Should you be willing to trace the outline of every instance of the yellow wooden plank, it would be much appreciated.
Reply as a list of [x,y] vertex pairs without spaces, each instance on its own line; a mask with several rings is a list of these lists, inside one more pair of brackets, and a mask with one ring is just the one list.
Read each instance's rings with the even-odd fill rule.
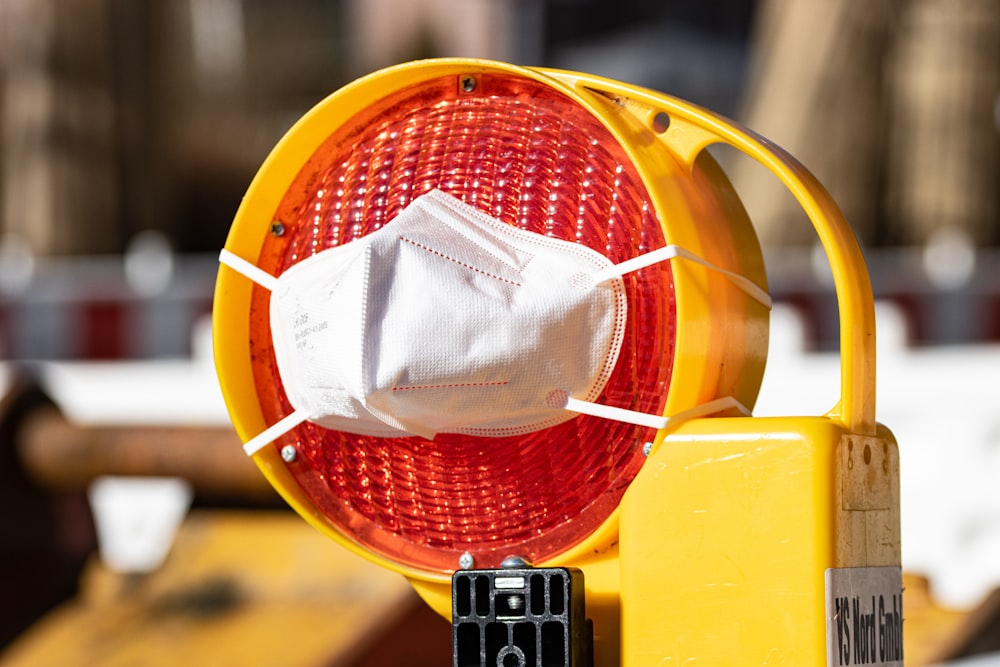
[[412,610],[413,594],[405,578],[369,563],[339,547],[289,512],[196,512],[182,526],[169,557],[161,569],[149,575],[121,575],[110,572],[96,561],[89,565],[82,580],[80,596],[47,616],[12,644],[0,659],[1,667],[24,667],[63,664],[81,667],[175,666],[281,665],[285,666],[348,665],[405,612]]

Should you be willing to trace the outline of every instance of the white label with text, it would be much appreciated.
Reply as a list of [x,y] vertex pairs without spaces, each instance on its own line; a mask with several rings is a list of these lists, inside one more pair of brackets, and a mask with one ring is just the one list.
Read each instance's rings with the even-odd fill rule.
[[902,618],[902,573],[900,567],[828,568],[825,573],[826,609],[827,663],[831,667],[867,665],[903,667]]

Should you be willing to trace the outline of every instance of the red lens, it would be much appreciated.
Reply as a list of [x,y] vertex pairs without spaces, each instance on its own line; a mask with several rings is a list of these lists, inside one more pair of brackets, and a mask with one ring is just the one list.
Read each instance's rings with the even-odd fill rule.
[[[506,74],[484,74],[472,79],[457,76],[432,79],[391,93],[333,132],[304,165],[273,216],[285,229],[265,241],[258,265],[275,275],[308,256],[368,234],[392,219],[414,198],[436,187],[514,226],[590,246],[617,263],[666,244],[643,182],[617,140],[589,110],[555,89],[533,80]],[[431,442],[418,437],[384,439],[331,431],[307,422],[279,440],[277,446],[294,443],[301,455],[288,467],[318,512],[359,544],[394,561],[417,569],[448,572],[457,568],[460,554],[471,552],[478,566],[495,567],[506,555],[519,554],[539,563],[569,548],[594,531],[612,512],[643,461],[642,444],[655,436],[654,430],[581,415],[556,427],[518,437],[488,438],[443,434]],[[670,375],[674,341],[674,302],[669,264],[664,263],[625,277],[629,311],[626,335],[617,366],[599,400],[609,405],[662,414]],[[251,347],[256,388],[266,422],[273,423],[290,413],[271,348],[267,291],[255,289],[251,307]]]

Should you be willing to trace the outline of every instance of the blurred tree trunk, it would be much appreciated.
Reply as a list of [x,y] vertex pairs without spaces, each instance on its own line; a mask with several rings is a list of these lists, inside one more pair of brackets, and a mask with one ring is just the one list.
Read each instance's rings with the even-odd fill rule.
[[938,230],[957,230],[978,245],[1000,242],[1000,4],[995,0],[919,0],[898,25],[898,47],[887,65],[889,92],[887,219],[892,237],[915,243],[923,243]]
[[[859,235],[867,241],[875,239],[882,168],[880,141],[884,83],[882,66],[890,44],[891,27],[904,1],[896,0],[760,0],[753,36],[750,79],[742,122],[791,152],[811,170],[832,194]],[[801,244],[814,242],[815,234],[796,203],[769,173],[740,162],[733,173],[736,185],[765,243]]]
[[[979,244],[998,242],[1000,143],[995,112],[1000,87],[1000,3],[990,0],[760,0],[754,33],[750,81],[742,121],[793,153],[827,186],[864,243],[923,244],[935,230],[952,227]],[[813,242],[812,232],[794,201],[769,174],[753,165],[738,164],[733,178],[765,242],[792,244]]]
[[3,234],[24,238],[36,252],[44,254],[108,252],[117,248],[121,219],[117,125],[119,121],[115,85],[111,0],[15,0],[5,4],[0,43],[4,56],[2,139],[3,181]]

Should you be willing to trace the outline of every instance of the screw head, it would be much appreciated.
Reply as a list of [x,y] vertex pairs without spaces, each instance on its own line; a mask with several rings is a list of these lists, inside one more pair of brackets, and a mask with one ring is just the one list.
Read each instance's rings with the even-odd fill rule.
[[653,446],[653,442],[647,442],[643,444],[642,451],[644,456],[648,457],[651,453]]
[[505,558],[501,563],[501,568],[506,569],[524,569],[533,567],[532,562],[523,556],[512,555]]
[[280,454],[282,458],[286,463],[290,463],[296,460],[297,456],[297,452],[296,448],[292,445],[286,445],[282,447]]
[[476,88],[477,82],[476,78],[470,75],[462,76],[460,83],[461,87],[464,92],[469,93],[473,92]]
[[461,569],[470,569],[474,567],[475,563],[475,559],[471,553],[465,551],[459,558],[459,565]]
[[274,221],[271,225],[270,231],[273,236],[279,237],[283,235],[285,231],[285,227],[282,222],[278,221]]

